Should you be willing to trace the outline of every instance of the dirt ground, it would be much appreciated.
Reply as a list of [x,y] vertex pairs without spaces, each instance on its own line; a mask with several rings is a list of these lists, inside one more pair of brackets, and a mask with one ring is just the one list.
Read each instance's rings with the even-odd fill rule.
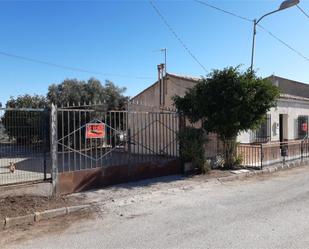
[[39,222],[31,224],[27,224],[18,226],[5,230],[0,230],[0,248],[5,248],[10,245],[16,244],[22,241],[35,239],[39,237],[48,235],[49,234],[60,234],[78,222],[80,223],[84,221],[95,219],[100,219],[101,217],[95,215],[95,212],[91,211],[86,211],[84,210],[65,216],[58,217],[50,220],[46,220]]
[[[5,230],[0,230],[0,247],[1,249],[11,245],[17,244],[23,241],[35,239],[42,236],[47,236],[50,234],[58,234],[60,235],[72,227],[76,226],[80,227],[80,232],[82,232],[88,221],[96,220],[97,221],[109,219],[113,215],[120,218],[131,219],[136,218],[139,213],[128,211],[131,205],[139,205],[159,197],[163,198],[162,203],[167,199],[180,193],[190,193],[191,190],[196,190],[211,191],[217,185],[223,185],[227,187],[237,186],[242,182],[249,182],[265,181],[273,177],[275,182],[282,178],[288,177],[291,174],[302,174],[306,167],[302,167],[291,170],[288,170],[255,176],[239,180],[223,183],[215,179],[219,177],[233,175],[228,171],[213,170],[209,175],[198,175],[186,177],[178,175],[157,178],[117,185],[110,187],[78,193],[48,202],[48,198],[43,198],[47,204],[54,205],[72,204],[76,202],[85,202],[94,204],[91,210],[86,210],[57,218],[27,225],[17,226],[13,228]],[[0,203],[0,214],[2,215],[1,205]],[[158,207],[160,209],[161,203]]]
[[0,198],[0,219],[4,219],[6,217],[12,217],[21,216],[33,213],[39,211],[69,206],[82,204],[82,199],[78,197],[67,196],[59,197],[50,197],[30,196],[24,195],[26,196],[14,196],[10,197]]
[[[13,217],[25,215],[33,213],[38,211],[42,211],[50,209],[82,204],[85,199],[82,194],[76,194],[76,195],[57,197],[47,197],[28,195],[13,196],[3,197],[0,198],[0,219],[4,219],[6,217]],[[213,170],[208,174],[204,175],[200,175],[185,177],[181,177],[182,179],[204,181],[208,179],[221,177],[230,175],[231,173],[227,171]],[[122,185],[106,188],[105,190],[110,189],[122,189]],[[136,183],[123,184],[123,185],[134,186]],[[153,183],[154,179],[148,179],[149,183]],[[128,194],[129,191],[124,191],[124,196]],[[155,185],[160,189],[160,185]],[[110,197],[110,199],[117,196],[118,195]],[[171,181],[169,184],[174,185]],[[166,178],[169,179],[169,177]]]

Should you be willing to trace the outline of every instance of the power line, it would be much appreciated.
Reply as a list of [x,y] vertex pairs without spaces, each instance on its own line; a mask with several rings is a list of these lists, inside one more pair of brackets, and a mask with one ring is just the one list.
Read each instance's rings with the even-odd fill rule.
[[309,62],[309,58],[307,57],[287,43],[275,35],[270,31],[263,27],[262,25],[258,24],[256,25],[258,26],[267,33],[271,36],[276,40],[282,44],[295,53],[304,59]]
[[191,51],[188,47],[178,35],[162,14],[158,8],[155,5],[152,1],[149,1],[149,2],[157,14],[161,19],[163,22],[174,36],[183,47],[186,51],[200,67],[207,73],[208,71],[204,66]]
[[296,5],[297,8],[308,18],[309,18],[309,14],[308,14],[298,5]]
[[[297,50],[274,34],[270,31],[263,27],[262,25],[258,24],[259,27],[264,31],[274,38],[276,40],[295,53],[304,59],[309,62],[309,58],[304,55],[299,51]],[[234,13],[220,8],[216,6],[210,4],[206,2],[199,0],[194,0],[194,1],[212,8],[222,12],[238,18],[248,22],[252,22],[254,21],[250,19],[239,15]],[[309,19],[309,16],[302,8],[297,5],[297,6]]]
[[126,78],[145,79],[154,79],[154,77],[135,76],[129,75],[111,74],[94,71],[91,71],[86,69],[68,66],[54,63],[36,59],[22,56],[0,51],[0,55],[8,57],[25,61],[33,62],[34,63],[41,64],[66,70],[74,71],[79,72],[91,74],[106,76],[121,77]]
[[241,16],[232,12],[225,10],[216,6],[210,4],[204,1],[198,0],[193,0],[196,2],[206,6],[212,8],[216,10],[235,17],[251,23],[254,21],[246,17]]

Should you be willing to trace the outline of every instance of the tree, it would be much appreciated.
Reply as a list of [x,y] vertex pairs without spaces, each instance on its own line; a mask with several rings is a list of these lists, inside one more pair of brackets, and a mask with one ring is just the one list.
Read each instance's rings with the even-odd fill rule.
[[14,138],[18,144],[25,144],[36,143],[42,141],[44,134],[44,122],[49,122],[45,119],[49,117],[44,115],[45,113],[41,111],[36,111],[36,109],[44,109],[47,105],[47,99],[43,96],[36,95],[32,96],[27,94],[26,95],[22,95],[15,98],[11,97],[6,104],[6,108],[9,108],[5,112],[2,118],[2,122],[6,133],[11,139]]
[[279,89],[268,80],[257,77],[255,73],[250,71],[241,72],[238,67],[229,67],[222,70],[215,70],[197,84],[192,89],[188,90],[184,97],[174,96],[174,102],[179,111],[189,118],[191,122],[201,121],[204,129],[208,132],[212,132],[217,134],[224,144],[225,167],[231,168],[235,162],[236,137],[240,132],[258,128],[263,123],[267,111],[272,107],[276,106],[276,101],[279,95]]
[[[48,125],[48,120],[49,115],[44,116],[44,112],[40,112],[32,110],[19,110],[22,108],[35,109],[48,107],[52,103],[53,103],[59,106],[68,104],[71,105],[75,104],[94,103],[102,102],[98,110],[102,113],[112,109],[123,110],[129,97],[124,96],[125,88],[118,87],[112,82],[107,80],[103,86],[99,80],[92,78],[86,82],[73,79],[64,80],[61,84],[54,84],[49,87],[47,97],[36,95],[23,95],[16,98],[11,97],[6,103],[6,107],[11,109],[6,110],[2,119],[6,134],[12,139],[13,138],[19,143],[35,143],[42,140],[43,136],[43,127],[45,121]],[[75,118],[71,114],[69,117],[65,116],[64,125],[64,130],[73,130],[74,124],[73,120],[75,120],[76,126],[79,125],[78,120],[80,114],[79,112]],[[81,121],[86,118],[84,116],[80,116]],[[68,118],[70,121],[70,127],[68,127]],[[108,120],[113,119],[107,115]]]
[[47,97],[50,103],[53,103],[59,106],[64,105],[78,105],[78,104],[102,102],[101,109],[105,111],[113,109],[124,109],[128,99],[129,98],[123,95],[127,88],[121,88],[116,86],[113,82],[106,80],[103,86],[100,81],[94,78],[90,78],[87,82],[74,79],[68,79],[64,81],[60,84],[53,84],[49,87]]
[[[58,106],[66,106],[67,104],[71,106],[85,105],[90,105],[94,103],[100,103],[94,107],[97,112],[89,113],[85,116],[83,113],[77,112],[76,113],[68,112],[64,115],[60,117],[62,123],[58,123],[59,127],[58,132],[59,132],[58,137],[62,137],[61,132],[67,133],[71,132],[82,124],[84,124],[90,120],[89,115],[95,115],[95,118],[103,121],[112,126],[116,126],[116,124],[123,123],[124,116],[121,116],[122,120],[115,120],[116,116],[107,111],[114,110],[125,110],[128,99],[124,94],[127,89],[116,86],[113,82],[106,80],[104,85],[98,80],[94,78],[90,78],[87,82],[74,79],[68,79],[59,84],[54,84],[49,87],[47,97],[50,103],[54,103]],[[107,126],[106,133],[110,135],[110,139],[107,140],[114,146],[116,142],[115,131],[111,127]],[[78,136],[78,132],[66,138],[66,143],[71,144],[74,136]],[[84,134],[85,130],[83,128],[80,132]],[[81,144],[77,145],[81,147]]]

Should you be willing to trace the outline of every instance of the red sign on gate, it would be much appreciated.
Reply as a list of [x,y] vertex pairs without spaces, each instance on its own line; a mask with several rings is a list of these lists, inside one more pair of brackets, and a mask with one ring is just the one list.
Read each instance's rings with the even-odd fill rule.
[[101,139],[105,137],[105,124],[103,123],[90,123],[86,124],[86,139],[101,138]]

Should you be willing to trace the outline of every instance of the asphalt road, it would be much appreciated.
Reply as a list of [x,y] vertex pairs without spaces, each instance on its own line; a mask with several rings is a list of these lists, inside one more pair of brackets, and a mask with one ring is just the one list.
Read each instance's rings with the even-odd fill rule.
[[[46,233],[40,233],[34,228],[23,238],[8,244],[3,248],[42,248],[46,249],[51,248],[90,248],[94,249],[101,248],[237,248],[245,249],[252,248],[289,248],[309,248],[309,166],[273,174],[271,177],[257,177],[242,181],[227,182],[223,183],[213,181],[205,183],[200,179],[189,184],[185,181],[181,184],[169,187],[165,184],[164,189],[156,188],[156,190],[146,191],[134,196],[123,197],[100,205],[101,210],[95,219],[89,219],[76,222],[68,228],[53,231]],[[100,203],[100,191],[85,197],[96,199]]]

